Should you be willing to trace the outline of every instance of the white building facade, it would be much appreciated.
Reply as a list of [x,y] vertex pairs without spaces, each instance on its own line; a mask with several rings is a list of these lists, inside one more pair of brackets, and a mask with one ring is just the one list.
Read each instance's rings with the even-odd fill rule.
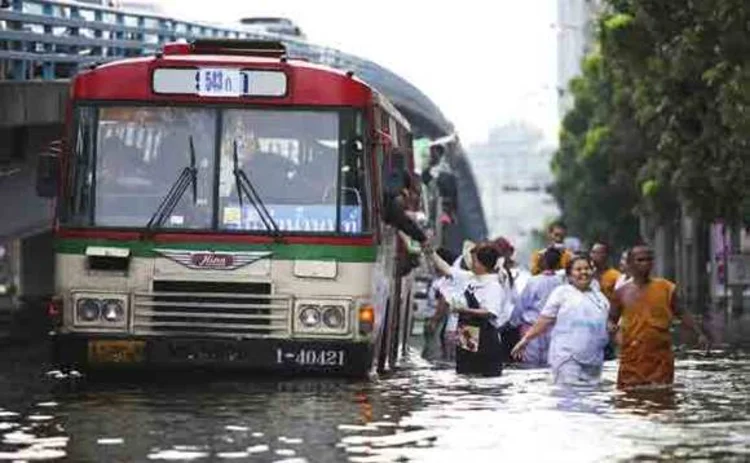
[[573,99],[568,89],[569,81],[579,75],[581,70],[581,64],[585,56],[592,51],[595,40],[595,20],[601,9],[601,0],[558,0],[558,15],[557,22],[554,26],[557,32],[557,61],[558,114],[561,120],[564,116],[573,106]]
[[528,260],[531,232],[546,220],[558,216],[558,210],[553,199],[546,191],[553,179],[550,169],[550,162],[554,149],[547,144],[542,131],[535,127],[522,123],[513,123],[492,130],[486,143],[472,145],[468,150],[473,172],[481,194],[481,198],[490,238],[503,236],[511,241],[516,248],[519,261],[525,264]]

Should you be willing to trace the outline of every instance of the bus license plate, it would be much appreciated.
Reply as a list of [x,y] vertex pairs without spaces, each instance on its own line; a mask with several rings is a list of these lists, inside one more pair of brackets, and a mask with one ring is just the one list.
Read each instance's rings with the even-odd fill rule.
[[318,366],[322,367],[329,366],[344,366],[345,362],[345,350],[309,349],[300,349],[296,351],[286,350],[277,347],[276,353],[277,359],[277,364],[294,364],[298,366]]
[[143,361],[145,348],[145,341],[115,340],[90,340],[88,344],[88,360],[92,363],[139,363]]
[[243,92],[243,77],[239,69],[219,68],[202,68],[197,71],[196,79],[197,81],[197,91],[200,96],[227,97],[239,97]]

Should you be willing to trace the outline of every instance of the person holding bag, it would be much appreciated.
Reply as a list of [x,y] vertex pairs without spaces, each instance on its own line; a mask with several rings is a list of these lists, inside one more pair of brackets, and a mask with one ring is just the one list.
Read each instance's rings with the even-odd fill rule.
[[496,264],[501,255],[493,246],[481,245],[472,250],[472,272],[449,265],[429,247],[425,250],[439,272],[450,276],[453,281],[466,283],[461,287],[453,287],[452,294],[445,295],[452,312],[458,314],[458,321],[456,353],[456,371],[460,374],[475,374],[485,376],[499,376],[502,372],[503,350],[499,331],[510,319],[510,305],[505,302],[510,295],[506,293],[495,272]]

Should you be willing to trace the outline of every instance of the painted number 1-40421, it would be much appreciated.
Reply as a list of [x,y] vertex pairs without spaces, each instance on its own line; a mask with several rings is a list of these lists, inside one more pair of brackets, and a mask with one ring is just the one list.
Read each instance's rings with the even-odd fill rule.
[[281,364],[286,363],[292,363],[301,366],[344,366],[345,358],[345,354],[344,350],[333,350],[301,349],[295,352],[286,352],[281,348],[277,348],[277,363]]

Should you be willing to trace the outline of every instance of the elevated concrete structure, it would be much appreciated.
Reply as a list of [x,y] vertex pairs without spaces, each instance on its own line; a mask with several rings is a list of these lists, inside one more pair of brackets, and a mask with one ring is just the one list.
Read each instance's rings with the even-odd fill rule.
[[[69,79],[80,66],[157,52],[165,42],[208,37],[283,41],[291,57],[353,72],[385,95],[409,120],[417,137],[435,139],[453,134],[454,127],[431,100],[408,81],[374,62],[294,37],[244,30],[240,27],[228,27],[181,21],[152,12],[130,11],[71,1],[49,0],[11,0],[9,9],[0,8],[0,205],[0,242],[10,248],[17,286],[28,300],[44,294],[49,284],[51,241],[49,232],[52,222],[54,202],[38,198],[35,191],[35,167],[37,155],[52,141],[61,137]],[[474,179],[462,148],[457,142],[452,147],[449,166],[460,179],[459,226],[455,231],[456,241],[463,237],[479,240],[486,238],[486,227]]]
[[[65,79],[47,81],[39,80],[17,81],[0,81],[0,129],[12,127],[35,126],[55,124],[59,124],[63,121],[69,81]],[[6,140],[4,134],[0,134],[1,140]]]

